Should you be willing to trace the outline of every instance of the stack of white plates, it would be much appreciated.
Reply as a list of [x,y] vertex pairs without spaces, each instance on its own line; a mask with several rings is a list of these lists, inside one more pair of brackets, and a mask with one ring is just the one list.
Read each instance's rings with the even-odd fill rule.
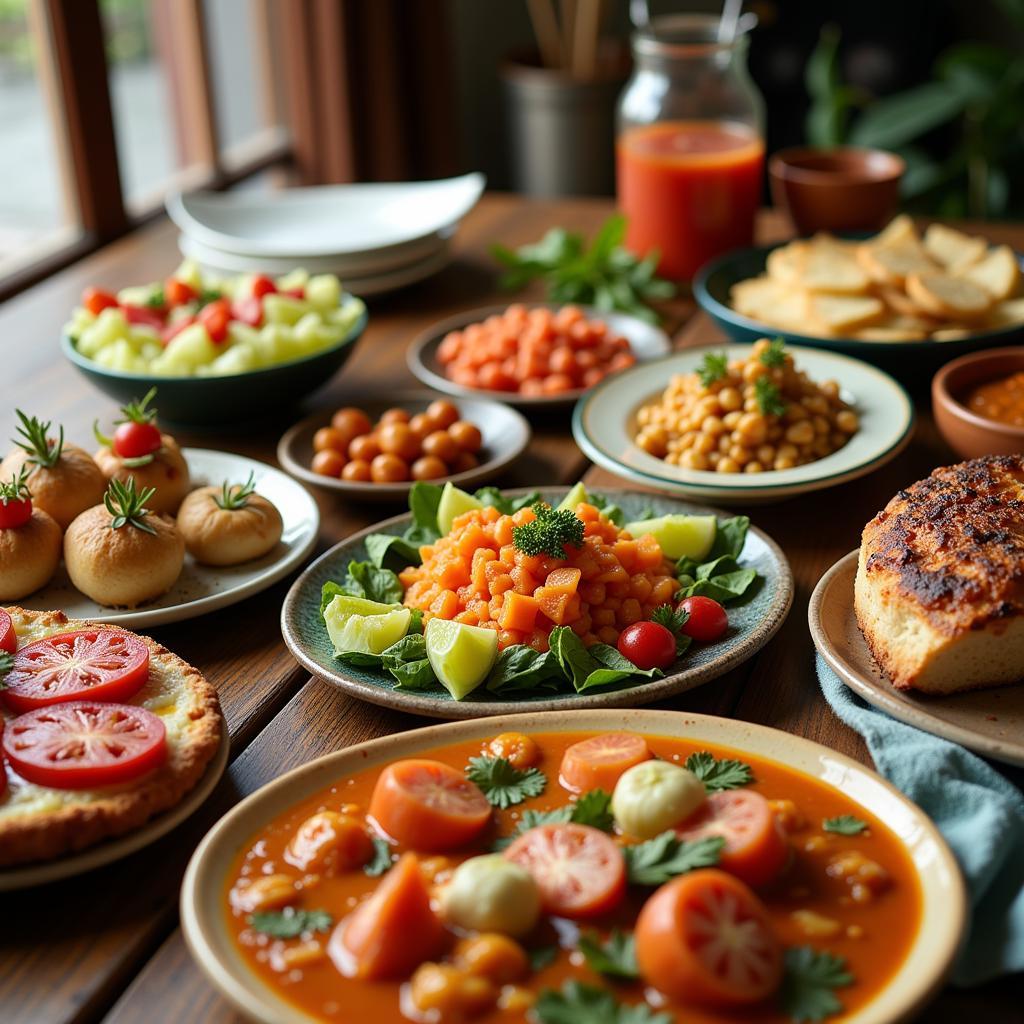
[[210,192],[172,193],[167,200],[167,211],[182,233],[178,241],[182,253],[216,274],[261,273],[279,277],[301,266],[311,273],[334,273],[342,279],[346,291],[363,296],[387,292],[429,277],[450,262],[450,243],[460,221],[478,201],[486,182],[483,174],[475,173],[451,179],[418,183],[339,185],[285,190],[272,195],[250,192]]

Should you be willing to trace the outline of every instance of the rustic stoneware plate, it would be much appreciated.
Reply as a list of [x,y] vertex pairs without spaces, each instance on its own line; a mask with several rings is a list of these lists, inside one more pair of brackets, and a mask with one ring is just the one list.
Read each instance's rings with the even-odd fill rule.
[[701,501],[722,501],[730,505],[770,502],[830,487],[865,475],[894,458],[911,439],[915,417],[910,397],[893,378],[865,362],[833,353],[803,349],[794,353],[797,369],[805,371],[813,381],[837,380],[843,397],[858,413],[861,426],[844,447],[824,458],[792,469],[757,473],[721,473],[688,469],[652,456],[635,443],[638,409],[660,395],[673,375],[695,372],[707,353],[727,353],[732,359],[748,356],[751,346],[722,345],[689,348],[653,362],[640,364],[604,380],[583,397],[573,412],[573,434],[579,446],[593,461],[621,477]]
[[[412,373],[427,386],[449,394],[466,397],[491,397],[509,405],[527,408],[568,406],[586,392],[582,389],[553,395],[521,395],[515,392],[493,391],[466,387],[448,379],[437,357],[437,350],[446,334],[502,313],[508,308],[507,304],[464,312],[435,324],[414,338],[407,351],[407,363]],[[636,317],[621,313],[604,312],[591,307],[581,306],[586,318],[605,322],[613,334],[620,335],[628,340],[637,359],[642,362],[666,355],[671,349],[670,339],[664,331]],[[557,311],[566,304],[548,303],[529,303],[530,308],[543,308]]]
[[150,627],[189,619],[237,603],[268,588],[304,562],[315,545],[319,528],[319,509],[307,490],[284,473],[261,462],[225,452],[187,448],[183,450],[194,486],[219,485],[226,479],[242,484],[253,471],[257,492],[269,499],[280,511],[283,521],[283,535],[277,546],[263,557],[232,567],[202,566],[187,554],[181,575],[172,588],[160,598],[134,609],[114,609],[97,604],[74,588],[62,564],[48,586],[20,602],[23,607],[41,611],[59,608],[71,618],[112,623],[131,629]]
[[[761,531],[751,526],[741,558],[743,564],[756,569],[764,578],[749,601],[728,608],[730,629],[724,639],[708,647],[692,646],[685,656],[682,669],[666,677],[625,688],[584,695],[572,693],[554,695],[548,690],[514,699],[492,696],[483,685],[462,701],[456,701],[440,686],[431,691],[415,692],[396,690],[388,673],[344,665],[337,661],[319,610],[323,583],[343,580],[349,560],[366,560],[365,537],[372,533],[402,534],[412,518],[407,514],[386,520],[341,542],[310,565],[293,584],[284,601],[281,621],[284,641],[298,661],[314,675],[360,699],[409,712],[446,719],[508,714],[528,709],[543,711],[568,708],[623,707],[650,703],[707,683],[737,666],[761,649],[782,625],[793,600],[793,581],[787,560],[775,542]],[[628,519],[652,509],[655,515],[674,513],[708,514],[708,509],[651,494],[611,490],[602,492],[622,508]],[[538,488],[541,497],[555,506],[564,497],[568,489]],[[524,494],[523,489],[508,494]],[[716,512],[723,519],[728,513]]]
[[[441,483],[449,480],[460,487],[481,483],[496,476],[518,458],[529,444],[532,432],[527,419],[507,405],[487,399],[459,399],[456,404],[462,418],[473,423],[480,429],[483,440],[479,465],[473,469],[435,481]],[[353,482],[316,474],[309,468],[313,453],[313,436],[319,428],[329,425],[332,411],[326,410],[315,414],[291,427],[281,438],[277,447],[278,460],[289,473],[311,485],[335,492],[349,498],[371,501],[407,498],[413,481],[388,484]],[[439,397],[435,392],[400,392],[380,398],[354,400],[353,404],[364,410],[374,422],[387,408],[400,407],[414,414],[424,411],[428,405]]]
[[108,840],[77,853],[39,864],[0,869],[0,892],[25,889],[81,874],[120,859],[156,841],[190,816],[205,802],[219,781],[227,764],[230,746],[226,729],[222,722],[222,732],[220,744],[206,771],[193,790],[186,794],[180,803],[152,819],[141,827],[121,837]]
[[662,711],[585,711],[527,714],[429,727],[382,738],[317,759],[266,785],[235,807],[208,833],[192,857],[181,890],[181,918],[184,935],[194,959],[218,990],[245,1016],[262,1024],[313,1024],[315,1019],[281,998],[248,968],[236,951],[229,929],[225,901],[231,866],[237,854],[261,827],[311,794],[360,771],[452,743],[486,738],[507,729],[526,732],[627,730],[722,745],[785,765],[834,787],[881,820],[903,841],[916,867],[922,895],[922,921],[907,956],[889,984],[861,1009],[843,1018],[846,1024],[897,1024],[913,1017],[937,992],[949,971],[964,927],[965,905],[964,887],[955,860],[934,824],[896,789],[865,766],[810,741],[758,725],[708,716]]
[[935,697],[896,689],[876,664],[857,625],[853,607],[854,582],[859,554],[855,550],[838,561],[820,580],[811,597],[808,614],[810,630],[816,647],[825,660],[842,680],[869,703],[907,724],[962,745],[980,754],[1011,764],[1024,767],[1024,685],[1020,684]]

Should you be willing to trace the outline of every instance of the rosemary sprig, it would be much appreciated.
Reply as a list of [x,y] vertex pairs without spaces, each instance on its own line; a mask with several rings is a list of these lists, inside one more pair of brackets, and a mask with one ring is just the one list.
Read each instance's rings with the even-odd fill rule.
[[9,482],[0,481],[0,503],[6,506],[11,501],[31,500],[31,493],[27,485],[28,473],[26,466],[22,465],[17,474],[12,476]]
[[157,532],[144,519],[151,512],[143,506],[155,493],[155,488],[146,488],[140,493],[136,492],[134,477],[129,477],[127,484],[112,478],[103,500],[106,508],[112,519],[110,527],[115,530],[128,525],[155,536]]
[[29,417],[19,409],[15,409],[16,414],[20,421],[17,432],[23,439],[13,438],[13,443],[30,455],[27,462],[40,467],[51,468],[57,463],[61,456],[64,442],[63,426],[59,426],[59,436],[56,442],[50,443],[47,436],[51,426],[51,421],[42,422],[35,417]]
[[245,485],[231,484],[226,479],[223,483],[221,495],[214,497],[214,501],[222,509],[231,511],[246,507],[248,503],[248,499],[255,491],[254,472],[251,471]]

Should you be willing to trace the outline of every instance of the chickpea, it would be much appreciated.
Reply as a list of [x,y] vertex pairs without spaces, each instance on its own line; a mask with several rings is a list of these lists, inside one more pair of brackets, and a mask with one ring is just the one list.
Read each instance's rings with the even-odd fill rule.
[[360,459],[354,459],[345,465],[341,472],[341,479],[352,482],[369,482],[372,478],[370,462]]
[[487,749],[492,757],[507,759],[513,767],[520,770],[535,766],[540,761],[540,750],[536,742],[530,737],[521,733],[507,732],[498,735],[487,744]]
[[379,424],[382,425],[393,423],[401,423],[408,424],[411,417],[408,411],[399,407],[393,407],[385,411],[379,418]]
[[370,465],[371,480],[376,483],[387,483],[403,481],[409,479],[409,467],[403,459],[393,453],[382,453],[374,458]]
[[525,977],[529,970],[529,964],[525,951],[515,940],[499,933],[482,933],[472,937],[460,940],[455,946],[453,956],[456,966],[469,974],[482,977],[498,986],[515,983]]
[[297,900],[298,892],[295,879],[290,876],[278,873],[255,878],[245,889],[233,889],[231,895],[231,904],[237,909],[247,913],[280,909]]
[[808,444],[814,439],[814,428],[810,421],[805,419],[801,419],[788,428],[785,435],[786,439],[791,443],[799,446]]
[[468,974],[451,965],[428,962],[417,968],[410,981],[410,997],[414,1006],[424,1014],[432,1014],[441,1023],[460,1021],[466,1017],[478,1014],[494,1006],[497,1000],[498,993],[490,982],[483,978]]
[[837,413],[835,419],[836,426],[843,432],[847,434],[853,434],[859,429],[859,419],[856,413],[848,409],[844,409]]

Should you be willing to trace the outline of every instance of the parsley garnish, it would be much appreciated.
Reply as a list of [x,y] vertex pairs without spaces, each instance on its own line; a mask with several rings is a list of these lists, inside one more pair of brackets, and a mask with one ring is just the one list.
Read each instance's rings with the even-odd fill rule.
[[782,368],[785,364],[785,342],[781,337],[777,337],[760,353],[759,359],[762,364],[770,368]]
[[759,377],[755,383],[755,399],[762,414],[766,416],[782,416],[786,410],[786,405],[782,398],[778,386],[767,377]]
[[531,522],[513,527],[513,546],[526,555],[546,554],[555,558],[565,558],[565,546],[582,547],[585,527],[572,509],[554,509],[540,501],[531,506],[537,518]]
[[533,828],[544,825],[572,823],[586,825],[610,833],[614,824],[614,818],[610,810],[611,796],[603,790],[595,789],[581,795],[575,803],[547,811],[529,810],[524,811],[513,832],[510,836],[500,838],[492,845],[496,853],[508,847],[514,839]]
[[824,819],[821,825],[824,831],[847,836],[856,836],[868,828],[868,823],[852,815],[843,815],[836,817]]
[[527,953],[530,965],[531,971],[535,973],[540,971],[551,965],[557,957],[559,950],[558,945],[548,945],[529,949]]
[[379,877],[388,871],[392,865],[392,854],[391,847],[383,838],[373,836],[372,841],[374,852],[372,858],[364,867],[364,873],[371,877]]
[[248,921],[253,929],[276,938],[286,939],[296,937],[305,932],[328,932],[334,923],[331,914],[324,910],[296,910],[291,907],[280,911],[257,912],[249,916]]
[[717,381],[725,378],[728,370],[728,357],[723,353],[706,353],[697,372],[704,387],[708,387]]
[[531,797],[539,796],[545,789],[547,780],[545,775],[536,768],[517,769],[505,758],[489,758],[480,756],[470,758],[465,773],[468,779],[479,787],[493,806],[503,809],[516,805]]
[[675,832],[669,830],[643,843],[623,847],[629,882],[638,885],[660,885],[679,875],[701,868],[711,867],[718,863],[725,840],[720,836],[710,836],[690,842],[680,839]]
[[704,783],[705,789],[709,792],[738,788],[755,781],[750,765],[734,759],[717,760],[707,751],[690,754],[685,763],[685,767],[692,772]]
[[654,1012],[646,1003],[627,1005],[619,1003],[611,993],[604,989],[571,981],[565,983],[560,991],[546,990],[542,992],[529,1012],[529,1019],[537,1024],[673,1024],[673,1018],[670,1014]]
[[583,954],[589,967],[596,972],[612,977],[631,980],[640,977],[636,957],[634,936],[630,933],[614,929],[606,940],[602,941],[597,933],[593,932],[581,934],[578,941],[578,948]]
[[846,960],[826,952],[820,952],[810,947],[798,947],[787,950],[785,954],[785,971],[779,995],[783,1011],[789,1015],[794,1022],[820,1021],[843,1010],[843,1005],[836,996],[834,990],[852,984],[854,977],[847,969]]
[[672,634],[675,640],[677,658],[685,653],[692,641],[690,637],[681,632],[689,618],[689,612],[681,607],[675,608],[670,603],[656,607],[649,618],[655,622],[667,628]]
[[2,650],[0,653],[0,690],[5,689],[7,685],[6,681],[6,677],[14,667],[14,655]]

